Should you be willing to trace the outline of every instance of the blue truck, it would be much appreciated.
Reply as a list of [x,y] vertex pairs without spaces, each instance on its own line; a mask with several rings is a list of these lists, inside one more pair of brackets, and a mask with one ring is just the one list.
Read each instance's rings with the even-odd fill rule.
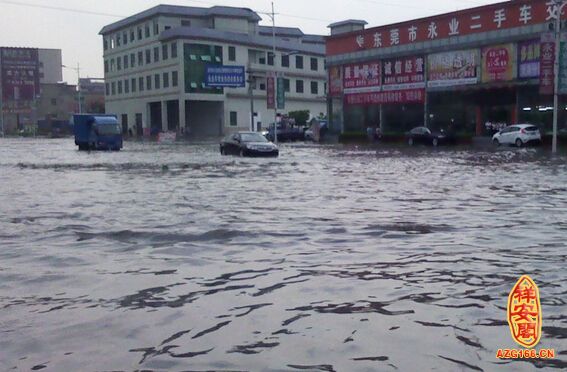
[[106,150],[119,151],[123,146],[123,140],[120,126],[115,115],[89,115],[77,114],[73,116],[73,124],[75,136],[75,143],[79,148],[80,151],[100,150]]

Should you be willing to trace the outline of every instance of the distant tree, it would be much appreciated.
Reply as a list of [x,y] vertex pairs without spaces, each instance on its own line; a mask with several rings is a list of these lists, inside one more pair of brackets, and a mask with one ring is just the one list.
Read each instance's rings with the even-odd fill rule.
[[288,113],[288,117],[295,119],[296,125],[301,126],[305,126],[310,116],[310,111],[308,110],[301,110],[299,111],[292,111]]

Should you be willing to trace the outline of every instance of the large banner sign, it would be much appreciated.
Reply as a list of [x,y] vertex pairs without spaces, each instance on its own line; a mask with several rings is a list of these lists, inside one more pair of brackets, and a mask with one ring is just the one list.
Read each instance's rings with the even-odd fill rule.
[[2,97],[5,104],[4,108],[6,111],[11,110],[14,112],[25,112],[30,110],[31,103],[40,92],[40,85],[38,53],[38,49],[20,48],[1,48],[0,53],[2,92]]
[[424,57],[418,56],[420,57],[406,57],[383,61],[383,91],[390,91],[410,89],[420,89],[425,88],[424,65]]
[[365,93],[345,95],[345,105],[362,105],[385,104],[397,104],[420,103],[424,102],[425,93],[425,89],[407,89],[409,90],[380,92],[370,93]]
[[205,82],[207,86],[212,87],[233,87],[231,88],[245,87],[245,70],[244,66],[207,66],[206,71]]
[[381,82],[381,66],[380,62],[372,62],[370,63],[344,65],[343,86],[345,94],[380,91]]
[[518,45],[518,77],[521,79],[538,78],[540,75],[540,56],[541,52],[540,45],[540,40],[532,40],[530,41],[520,42]]
[[504,81],[508,81],[513,80],[516,76],[515,59],[516,61],[515,44],[503,44],[494,46],[488,47],[482,49],[482,82],[484,83]]
[[478,68],[480,64],[480,55],[479,50],[466,50],[460,51],[441,53],[430,55],[428,57],[428,87],[444,87],[473,84],[479,83]]

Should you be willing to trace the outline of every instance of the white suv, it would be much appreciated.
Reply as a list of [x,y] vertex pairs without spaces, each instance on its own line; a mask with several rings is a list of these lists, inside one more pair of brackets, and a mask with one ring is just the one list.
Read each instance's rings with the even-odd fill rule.
[[536,126],[529,124],[518,124],[516,125],[509,126],[496,133],[493,137],[493,141],[496,145],[500,145],[504,144],[509,145],[514,145],[518,147],[521,147],[526,144],[531,143],[541,143],[542,138],[539,130]]

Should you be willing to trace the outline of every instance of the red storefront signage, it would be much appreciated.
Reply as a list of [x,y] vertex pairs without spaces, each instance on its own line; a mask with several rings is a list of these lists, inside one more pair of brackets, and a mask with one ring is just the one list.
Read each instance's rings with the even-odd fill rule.
[[353,93],[357,93],[379,91],[379,87],[381,86],[381,66],[380,62],[372,62],[370,63],[345,65],[343,75],[343,85],[345,93],[349,94]]
[[542,35],[541,43],[540,64],[540,95],[552,95],[554,92],[554,79],[555,75],[554,73],[555,51],[555,40],[552,33]]
[[383,61],[383,90],[386,91],[410,89],[419,89],[425,87],[424,66],[425,57],[420,56],[416,57],[406,57]]
[[425,89],[407,89],[409,90],[380,92],[370,93],[362,93],[347,95],[345,97],[345,105],[362,105],[385,104],[395,104],[420,103],[424,102],[425,93]]
[[482,82],[489,82],[508,81],[513,80],[516,76],[515,60],[516,54],[514,44],[504,44],[495,46],[487,47],[482,49]]
[[395,47],[401,45],[412,44],[467,35],[533,25],[548,22],[554,19],[557,13],[557,7],[552,0],[520,0],[499,3],[412,21],[381,27],[372,28],[359,32],[355,32],[328,37],[326,45],[328,56],[343,54],[369,49]]
[[273,75],[267,77],[267,109],[275,109],[275,78]]
[[0,48],[1,79],[2,83],[2,97],[5,103],[4,112],[9,112],[22,113],[31,111],[31,103],[40,92],[39,83],[40,79],[39,74],[38,50],[26,48]]

